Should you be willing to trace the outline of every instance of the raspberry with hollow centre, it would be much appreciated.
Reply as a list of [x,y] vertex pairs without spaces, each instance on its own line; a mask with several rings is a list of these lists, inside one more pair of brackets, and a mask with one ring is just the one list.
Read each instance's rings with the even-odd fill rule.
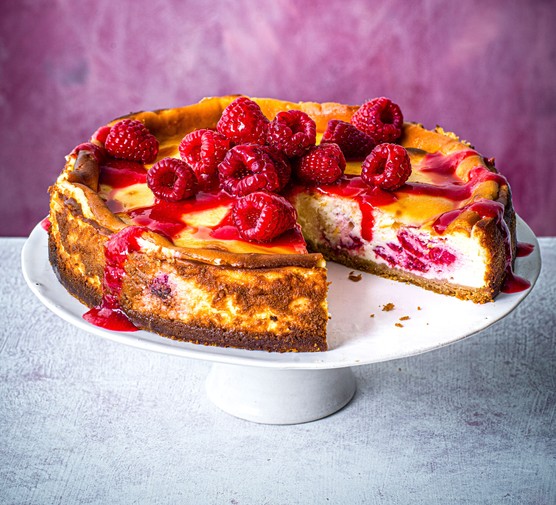
[[316,139],[316,123],[305,113],[298,110],[280,111],[276,116],[273,121],[269,124],[267,136],[267,143],[281,151],[289,157],[301,156],[308,148],[315,145]]
[[159,199],[171,202],[176,202],[194,196],[197,191],[197,180],[193,171],[184,161],[174,158],[167,157],[159,161],[150,168],[147,174],[147,182],[148,186]]
[[232,143],[236,144],[254,143],[263,145],[265,143],[269,121],[264,115],[259,105],[255,101],[243,96],[236,99],[225,108],[220,119],[217,124],[217,131],[229,139]]
[[350,161],[357,160],[355,161],[363,160],[372,150],[376,144],[373,138],[356,127],[352,124],[339,120],[330,120],[324,133],[322,138],[321,143],[334,143],[338,145],[342,151],[346,160]]
[[281,160],[276,161],[272,158],[278,156],[267,147],[254,144],[244,144],[236,146],[229,150],[218,169],[221,188],[231,195],[242,196],[257,191],[263,191],[276,192],[282,189],[287,181],[283,172],[286,168]]
[[403,124],[403,115],[399,106],[386,97],[380,97],[369,101],[362,105],[353,115],[351,119],[351,123],[374,139],[376,144],[395,142],[400,138]]
[[239,199],[235,202],[232,209],[232,213],[235,224],[242,238],[249,241],[264,242],[268,242],[279,236],[296,225],[297,215],[295,209],[288,200],[278,195],[264,192],[254,192]]
[[339,146],[334,143],[326,143],[312,148],[294,164],[294,173],[297,178],[303,182],[313,184],[332,184],[338,180],[344,172],[346,166],[346,162],[343,154]]
[[218,166],[223,160],[227,152],[230,148],[230,142],[226,137],[219,133],[208,129],[200,129],[187,134],[182,140],[179,146],[179,152],[182,159],[191,166],[197,178],[200,188],[204,190],[210,191],[218,186]]
[[375,147],[362,164],[361,177],[364,182],[371,186],[375,186],[385,190],[391,191],[399,188],[406,182],[411,173],[411,164],[409,156],[405,148],[396,144],[383,143]]
[[104,145],[107,137],[110,132],[111,128],[111,127],[106,125],[98,128],[91,136],[90,141],[98,143]]
[[105,148],[111,155],[117,158],[146,163],[151,163],[155,160],[158,153],[159,143],[155,136],[151,134],[144,124],[140,121],[129,119],[124,119],[113,125],[105,140]]

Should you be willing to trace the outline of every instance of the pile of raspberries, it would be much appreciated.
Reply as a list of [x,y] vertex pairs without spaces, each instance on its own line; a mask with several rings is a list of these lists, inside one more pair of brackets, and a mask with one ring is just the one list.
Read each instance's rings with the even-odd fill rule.
[[[279,194],[292,178],[305,185],[330,185],[342,178],[347,161],[362,161],[361,178],[372,188],[391,191],[403,186],[412,171],[407,151],[396,143],[402,134],[403,116],[399,106],[387,98],[376,98],[365,103],[353,115],[350,123],[338,120],[330,120],[320,144],[316,145],[316,123],[307,113],[297,110],[280,111],[272,121],[266,118],[258,104],[242,95],[227,106],[216,126],[216,130],[199,129],[187,134],[179,145],[180,159],[169,157],[159,160],[148,170],[147,184],[158,199],[174,203],[192,197],[199,191],[223,191],[236,198],[232,209],[233,219],[242,238],[249,241],[268,242],[295,226],[297,218],[296,211],[289,201]],[[89,143],[80,145],[73,152],[88,149],[99,162],[108,155],[120,159],[148,164],[156,160],[159,148],[158,140],[141,121],[124,119],[111,126],[105,126],[96,131]]]

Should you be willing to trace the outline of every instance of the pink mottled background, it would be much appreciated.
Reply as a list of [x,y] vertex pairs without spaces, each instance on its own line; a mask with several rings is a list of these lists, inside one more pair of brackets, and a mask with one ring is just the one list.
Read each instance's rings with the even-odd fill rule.
[[355,104],[379,95],[389,96],[402,107],[406,119],[418,121],[429,127],[439,124],[472,142],[484,155],[496,157],[498,168],[508,177],[513,189],[516,210],[539,235],[556,235],[555,159],[556,131],[556,1],[475,0],[458,3],[438,0],[389,1],[319,1],[299,0],[255,1],[103,0],[78,2],[71,0],[2,1],[0,23],[0,132],[1,162],[0,235],[25,236],[48,211],[47,189],[62,168],[64,155],[106,121],[132,111],[185,105],[210,95],[237,93],[295,100],[338,101]]

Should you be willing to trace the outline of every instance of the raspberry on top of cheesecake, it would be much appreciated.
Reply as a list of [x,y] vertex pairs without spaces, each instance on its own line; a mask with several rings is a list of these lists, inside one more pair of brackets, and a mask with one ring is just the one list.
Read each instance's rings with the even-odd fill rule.
[[69,291],[94,309],[88,320],[106,326],[115,316],[129,318],[132,324],[174,338],[207,344],[279,351],[326,350],[326,271],[322,256],[359,269],[413,283],[438,292],[478,302],[491,301],[511,275],[515,245],[515,220],[508,183],[482,156],[452,134],[404,122],[400,107],[385,97],[370,100],[359,108],[337,104],[295,103],[243,97],[211,98],[187,107],[134,114],[98,129],[87,143],[76,146],[51,193],[50,260]]

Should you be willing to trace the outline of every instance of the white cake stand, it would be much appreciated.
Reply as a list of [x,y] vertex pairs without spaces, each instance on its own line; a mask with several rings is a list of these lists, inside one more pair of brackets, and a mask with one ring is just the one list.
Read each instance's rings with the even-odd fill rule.
[[[109,331],[89,324],[81,317],[87,309],[69,294],[58,281],[48,261],[47,233],[37,224],[22,250],[22,268],[27,283],[42,303],[60,317],[81,329],[108,339],[139,348],[214,362],[206,383],[208,397],[221,409],[237,417],[256,422],[272,424],[292,424],[312,421],[336,412],[350,401],[356,388],[352,367],[410,356],[438,348],[479,332],[509,314],[528,295],[539,275],[541,264],[539,247],[536,237],[526,223],[518,219],[517,232],[519,241],[531,243],[536,247],[529,256],[516,259],[516,273],[531,282],[531,288],[515,294],[500,294],[493,303],[480,305],[429,292],[419,288],[363,273],[359,283],[348,279],[350,269],[333,263],[328,264],[330,282],[329,309],[332,316],[328,330],[329,351],[317,353],[275,353],[211,347],[176,341],[143,331],[129,333]],[[389,303],[395,305],[393,310],[383,312],[383,306]]]

